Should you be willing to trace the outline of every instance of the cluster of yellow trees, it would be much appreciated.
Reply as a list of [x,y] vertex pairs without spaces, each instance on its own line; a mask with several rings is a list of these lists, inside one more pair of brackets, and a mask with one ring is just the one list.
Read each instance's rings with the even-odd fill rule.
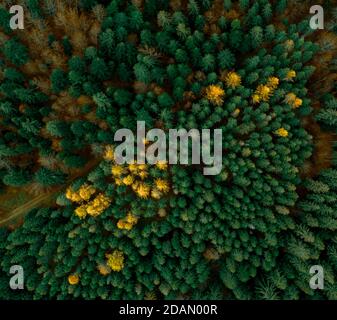
[[[204,94],[207,100],[208,100],[213,104],[219,106],[224,102],[225,90],[221,87],[217,85],[209,85],[205,90],[205,94]],[[233,71],[230,71],[225,77],[225,81],[226,87],[233,89],[241,85],[241,79],[240,75]]]
[[254,104],[256,104],[262,102],[267,102],[270,98],[273,93],[277,88],[279,84],[279,79],[276,77],[269,77],[267,81],[267,84],[262,84],[258,85],[255,92],[252,96],[252,100]]
[[[258,85],[252,97],[252,102],[255,104],[262,102],[267,102],[277,88],[280,82],[279,78],[273,76],[268,78],[267,83]],[[225,94],[225,90],[221,86],[217,85],[209,85],[205,90],[205,96],[211,103],[220,106],[223,102]],[[225,78],[225,83],[227,87],[233,89],[241,85],[241,77],[235,72],[229,72]],[[284,101],[294,108],[299,108],[302,104],[304,102],[293,93],[288,93]],[[275,131],[275,134],[281,137],[287,137],[290,133],[284,128],[280,128]],[[289,70],[284,80],[287,81],[292,81],[296,76],[296,72],[293,70]],[[238,107],[233,113],[234,117],[239,116],[240,110]]]
[[[149,177],[149,167],[145,164],[116,165],[114,161],[114,150],[112,146],[107,146],[103,156],[105,160],[112,162],[111,172],[116,185],[121,185],[130,186],[135,193],[141,198],[145,199],[151,196],[153,199],[158,199],[170,190],[169,182],[165,179],[158,178],[153,181],[146,181]],[[110,206],[111,200],[101,193],[92,198],[98,191],[92,186],[85,182],[76,192],[70,186],[66,192],[66,198],[75,203],[81,204],[75,210],[75,214],[82,219],[88,215],[97,216]],[[106,264],[97,266],[99,271],[102,275],[106,275],[113,271],[120,272],[124,266],[124,253],[118,250],[106,254]],[[130,211],[128,214],[117,222],[118,229],[131,230],[133,226],[137,224],[139,218]],[[68,284],[75,285],[79,283],[79,276],[75,274],[68,275]],[[165,171],[169,168],[166,162],[157,162],[156,166],[160,171]]]
[[95,194],[96,190],[94,187],[87,184],[83,184],[76,193],[70,186],[67,190],[66,193],[67,200],[68,199],[72,201],[72,202],[81,203],[90,199],[93,194]]
[[[150,197],[150,196],[155,199],[159,199],[166,193],[170,190],[169,182],[167,180],[159,178],[152,181],[148,181],[149,174],[148,171],[148,165],[144,164],[137,164],[135,163],[124,166],[120,165],[112,165],[111,172],[113,177],[116,185],[123,185],[131,187],[134,192],[141,198],[146,199]],[[162,170],[166,170],[166,164],[160,164],[156,166]]]
[[75,213],[78,217],[83,218],[89,215],[94,217],[99,215],[111,205],[111,199],[110,199],[102,193],[99,193],[93,200],[89,201],[92,196],[96,193],[96,189],[92,186],[87,184],[85,184],[80,187],[78,191],[74,191],[70,186],[66,192],[66,197],[73,202],[80,203],[81,205],[75,209]]
[[129,212],[125,218],[119,220],[117,224],[117,227],[120,229],[131,230],[134,225],[138,222],[138,218],[137,216],[132,214],[132,212]]
[[[165,179],[158,178],[153,181],[150,177],[149,172],[149,166],[146,164],[140,164],[134,163],[126,165],[119,165],[114,162],[114,156],[113,147],[107,145],[104,156],[104,159],[113,163],[111,169],[112,176],[116,185],[121,186],[123,185],[131,188],[136,193],[138,197],[145,199],[151,197],[154,199],[159,199],[165,194],[169,192],[170,188],[169,181]],[[155,165],[159,170],[166,171],[168,167],[167,162],[159,162]]]
[[[99,272],[103,275],[107,275],[113,271],[117,272],[121,271],[124,267],[124,254],[123,252],[118,250],[114,250],[112,253],[108,253],[105,255],[107,260],[106,259],[106,264],[102,265],[99,265],[98,268]],[[71,285],[76,285],[80,282],[80,278],[78,274],[70,274],[68,277],[68,283]]]
[[298,98],[294,93],[288,93],[286,96],[285,100],[286,102],[287,103],[295,109],[300,107],[302,104],[302,99]]

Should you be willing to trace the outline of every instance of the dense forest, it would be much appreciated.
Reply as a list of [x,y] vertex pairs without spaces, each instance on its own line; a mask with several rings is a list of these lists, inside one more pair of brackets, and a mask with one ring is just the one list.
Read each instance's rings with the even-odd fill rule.
[[[31,199],[48,197],[48,204],[36,201],[20,215],[3,223],[0,212],[0,299],[323,299],[337,299],[337,39],[337,5],[332,1],[314,1],[325,8],[325,30],[311,30],[309,22],[311,1],[279,0],[130,0],[25,0],[18,1],[2,0],[0,8],[0,195],[5,199],[11,192],[28,193]],[[204,176],[201,166],[159,162],[154,165],[136,163],[121,165],[114,160],[114,134],[120,127],[136,131],[137,121],[145,121],[148,128],[222,129],[223,170],[216,176]],[[19,2],[24,6],[25,29],[11,30],[9,7]],[[22,265],[25,276],[25,290],[11,290],[9,286],[11,265]],[[310,269],[314,264],[324,267],[324,290],[314,290],[309,287]]]

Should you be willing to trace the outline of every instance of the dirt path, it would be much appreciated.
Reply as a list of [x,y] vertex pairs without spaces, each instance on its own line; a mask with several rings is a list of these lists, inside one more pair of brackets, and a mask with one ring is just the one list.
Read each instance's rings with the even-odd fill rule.
[[29,201],[9,212],[2,213],[3,218],[0,221],[0,227],[4,226],[18,218],[22,217],[26,214],[33,209],[38,207],[42,205],[42,204],[46,204],[54,198],[56,194],[60,192],[68,186],[71,182],[80,177],[86,174],[93,168],[99,164],[100,159],[95,159],[87,164],[84,170],[74,175],[70,178],[68,180],[65,184],[56,189],[52,191],[47,193],[43,193],[35,197]]
[[9,213],[9,216],[4,219],[0,221],[0,226],[7,225],[5,224],[15,219],[24,215],[33,209],[53,198],[55,194],[62,190],[62,188],[59,188],[59,190],[54,191],[50,193],[44,194],[42,194],[32,199],[31,201],[27,202],[23,205],[13,210]]

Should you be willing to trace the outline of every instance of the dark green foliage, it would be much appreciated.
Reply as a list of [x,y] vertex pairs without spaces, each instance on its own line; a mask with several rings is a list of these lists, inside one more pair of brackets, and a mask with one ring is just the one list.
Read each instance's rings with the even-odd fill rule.
[[164,93],[158,97],[158,101],[160,106],[165,108],[168,107],[172,107],[174,103],[174,102],[170,96],[166,93]]
[[14,38],[5,42],[4,46],[1,49],[1,51],[8,60],[15,65],[20,65],[18,66],[25,64],[28,60],[28,52],[27,48],[15,39]]
[[66,88],[68,84],[67,75],[65,72],[59,69],[55,69],[52,74],[51,76],[51,80],[52,88],[53,92],[58,93],[59,93]]
[[325,108],[322,109],[316,116],[317,121],[321,122],[321,123],[330,128],[336,130],[337,124],[337,99],[333,98],[330,98],[326,103]]
[[41,167],[35,174],[35,181],[42,185],[43,186],[48,186],[59,185],[65,182],[65,177],[63,173],[59,171],[53,171],[49,169]]
[[28,183],[30,179],[29,180],[29,176],[28,172],[26,172],[17,168],[14,170],[10,170],[3,178],[3,183],[9,186],[19,187],[24,185]]
[[57,137],[64,137],[70,134],[70,129],[68,124],[62,121],[54,120],[56,121],[52,121],[48,122],[46,127],[49,133],[54,136]]

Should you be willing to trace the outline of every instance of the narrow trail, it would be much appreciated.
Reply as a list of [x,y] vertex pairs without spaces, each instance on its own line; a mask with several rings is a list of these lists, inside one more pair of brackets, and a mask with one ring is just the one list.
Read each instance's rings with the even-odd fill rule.
[[45,202],[47,202],[47,200],[51,200],[53,196],[64,188],[62,187],[63,188],[59,188],[59,190],[55,190],[52,192],[44,194],[42,194],[32,199],[31,201],[27,202],[23,205],[11,211],[9,216],[6,218],[0,221],[0,226],[2,226],[18,217],[19,217],[27,213]]
[[101,159],[95,159],[87,164],[84,170],[79,173],[75,174],[67,180],[67,182],[61,186],[47,193],[43,193],[35,197],[29,201],[9,212],[4,212],[4,218],[0,220],[0,227],[4,226],[17,218],[22,217],[30,211],[35,208],[47,203],[53,199],[55,195],[60,192],[68,186],[71,182],[80,177],[88,173],[89,171],[100,163]]

